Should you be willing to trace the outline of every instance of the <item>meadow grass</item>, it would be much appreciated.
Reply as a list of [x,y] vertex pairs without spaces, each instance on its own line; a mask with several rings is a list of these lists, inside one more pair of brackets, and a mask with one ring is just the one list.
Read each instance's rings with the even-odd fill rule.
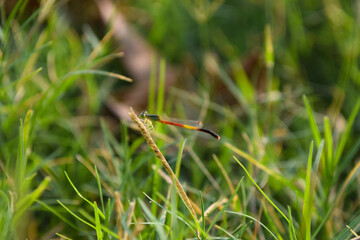
[[[87,27],[81,35],[72,28],[56,1],[43,1],[41,6],[29,16],[22,18],[27,1],[19,1],[9,14],[1,7],[0,93],[0,239],[308,239],[355,239],[360,228],[359,187],[359,113],[360,107],[359,86],[359,42],[358,13],[351,12],[348,5],[333,1],[327,5],[319,2],[280,1],[275,3],[216,1],[161,1],[153,6],[145,1],[134,2],[134,7],[146,11],[153,20],[153,28],[144,34],[154,46],[164,45],[159,51],[174,62],[180,61],[185,49],[195,55],[196,74],[183,75],[197,80],[196,84],[183,80],[180,87],[165,93],[167,60],[162,57],[157,67],[155,55],[152,61],[148,102],[148,112],[186,118],[188,114],[197,117],[222,136],[219,141],[198,132],[158,125],[149,133],[137,116],[143,109],[128,109],[134,122],[122,120],[119,125],[110,114],[104,114],[104,102],[114,89],[121,88],[132,79],[108,67],[110,63],[118,60],[123,53],[114,51],[111,41],[112,29],[101,39]],[[239,59],[244,48],[252,45],[260,46],[264,73],[263,78],[249,77]],[[235,9],[255,23],[235,32],[232,25],[221,29],[221,23],[233,15],[235,21],[240,19]],[[334,61],[326,50],[326,44],[336,47],[338,69],[332,68]],[[164,33],[174,45],[164,43]],[[173,33],[173,22],[178,22],[177,32]],[[238,44],[239,35],[248,40]],[[194,39],[195,46],[183,39]],[[316,65],[312,57],[323,61]],[[324,54],[312,55],[311,50]],[[255,15],[262,9],[265,15]],[[254,70],[260,76],[261,67]],[[191,92],[186,86],[196,86]],[[323,80],[329,76],[330,85]],[[197,29],[196,34],[186,29]],[[321,81],[313,81],[321,75]]]

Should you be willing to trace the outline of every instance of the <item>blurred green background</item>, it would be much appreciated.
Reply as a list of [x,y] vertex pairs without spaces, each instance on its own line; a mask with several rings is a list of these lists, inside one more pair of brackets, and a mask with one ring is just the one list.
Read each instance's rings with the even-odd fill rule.
[[[207,228],[218,212],[222,215],[208,234],[203,233],[202,238],[239,239],[348,239],[355,237],[345,225],[359,233],[359,181],[358,168],[360,141],[359,135],[360,121],[357,115],[360,107],[360,1],[235,0],[77,1],[20,1],[1,1],[0,58],[0,239],[174,239],[197,238],[195,229],[199,229],[179,197],[160,172],[161,166],[127,115],[130,105],[139,114],[144,110],[170,117],[201,120],[205,126],[222,136],[220,142],[205,134],[156,124],[151,133],[184,187],[190,198],[200,208],[197,218],[201,216],[201,204],[206,209],[215,204],[214,210],[208,217]],[[241,160],[252,177],[278,209],[253,184],[233,157]],[[218,201],[231,198],[235,196],[225,213],[221,212],[224,203],[217,205]],[[307,172],[309,154],[313,156],[312,175]],[[234,193],[234,188],[240,181],[240,190]],[[310,146],[314,139],[314,152]],[[170,209],[167,215],[162,208]],[[290,222],[279,211],[285,213]]]

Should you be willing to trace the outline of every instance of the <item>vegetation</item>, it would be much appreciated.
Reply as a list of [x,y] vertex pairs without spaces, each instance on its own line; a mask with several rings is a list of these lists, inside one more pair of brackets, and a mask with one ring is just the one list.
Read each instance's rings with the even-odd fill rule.
[[[135,18],[128,19],[161,56],[160,68],[152,67],[150,86],[160,85],[159,92],[150,87],[149,97],[144,96],[149,112],[180,118],[197,118],[221,136],[220,141],[200,132],[168,126],[155,125],[149,136],[146,129],[139,132],[142,122],[114,118],[105,102],[110,95],[129,86],[130,77],[124,72],[117,71],[120,54],[109,37],[100,36],[89,27],[77,32],[65,12],[61,1],[41,1],[39,8],[29,14],[27,7],[28,1],[20,0],[8,12],[1,1],[0,63],[0,239],[266,239],[350,239],[356,237],[360,227],[359,149],[360,69],[360,4],[355,1],[255,1],[219,0],[209,1],[169,0],[124,2]],[[181,80],[165,92],[165,71],[171,65],[181,69]],[[134,109],[138,115],[143,109]]]

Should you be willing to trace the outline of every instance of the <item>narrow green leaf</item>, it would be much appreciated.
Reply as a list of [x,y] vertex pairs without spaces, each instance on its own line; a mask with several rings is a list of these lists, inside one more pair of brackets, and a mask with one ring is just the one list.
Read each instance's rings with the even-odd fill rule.
[[211,223],[207,231],[206,230],[206,234],[207,232],[208,234],[211,229],[215,224],[217,220],[224,212],[230,204],[240,188],[241,184],[243,180],[243,178],[241,178],[234,192],[227,202],[226,204],[221,210],[214,218]]
[[67,211],[77,219],[85,224],[90,227],[94,229],[95,229],[95,226],[88,222],[78,216],[68,208],[59,200],[56,201]]
[[[175,212],[175,213],[169,210],[157,202],[155,201],[145,193],[143,194],[151,201],[155,203],[155,205],[159,206],[161,208],[171,215],[174,214],[175,214],[176,218],[178,219],[191,229],[191,230],[196,236],[196,232],[193,226],[196,224],[192,224],[186,220],[184,219],[186,218],[182,217],[181,212]],[[159,197],[167,204],[168,204],[165,197]],[[203,234],[205,234],[205,232],[200,232]],[[202,231],[202,229],[199,230]],[[207,237],[206,235],[205,237]]]
[[102,187],[101,184],[100,177],[98,173],[98,171],[96,165],[94,165],[95,173],[97,181],[97,183],[99,191],[99,196],[101,204],[102,210],[104,213],[105,211],[105,209],[103,199]]
[[327,212],[324,217],[323,217],[321,222],[317,227],[315,231],[314,231],[312,236],[311,239],[316,239],[317,234],[318,234],[323,227],[327,221],[329,217],[332,212],[334,207],[334,203],[332,203],[329,208]]
[[182,153],[183,153],[186,141],[186,138],[183,138],[180,143],[180,146],[178,152],[176,165],[175,172],[176,177],[179,178],[180,170],[182,159]]
[[264,45],[265,59],[266,66],[272,68],[274,65],[274,54],[272,38],[271,33],[271,26],[268,24],[266,24],[264,33],[265,37]]
[[203,198],[202,193],[200,190],[200,195],[201,207],[202,223],[202,227],[203,231],[206,231],[205,227],[206,221],[204,213],[205,213],[204,206]]
[[141,207],[150,221],[154,224],[156,232],[157,232],[159,239],[166,239],[166,236],[165,231],[163,226],[156,218],[151,212],[145,204],[141,199],[138,199],[139,202]]
[[60,239],[71,240],[72,240],[72,239],[65,236],[61,234],[57,233],[55,234],[60,237],[62,238]]
[[[112,209],[111,208],[111,199],[109,198],[107,202],[107,203],[105,211],[105,224],[106,228],[110,228],[110,222]],[[104,240],[106,240],[110,239],[109,233],[106,232],[105,236],[104,234]]]
[[111,77],[121,80],[127,81],[128,82],[132,82],[132,79],[120,74],[105,71],[101,70],[86,69],[84,70],[79,70],[71,72],[61,77],[63,78],[60,79],[64,80],[70,78],[74,76],[87,75],[98,75],[102,76]]
[[[87,199],[80,193],[72,182],[68,175],[67,174],[65,170],[64,172],[68,180],[72,187],[80,198],[81,198],[90,205],[94,208],[93,203],[92,203]],[[105,218],[104,214],[101,211],[100,210],[99,213],[104,220]]]
[[291,208],[289,205],[288,208],[289,218],[290,222],[288,228],[289,226],[289,232],[288,230],[289,235],[289,239],[291,240],[295,240],[297,239],[294,225],[292,216],[291,212]]
[[239,216],[243,216],[243,217],[251,219],[251,220],[256,222],[260,224],[265,230],[267,230],[274,239],[278,239],[275,235],[275,234],[270,231],[271,230],[267,228],[266,225],[261,222],[255,218],[246,214],[241,213],[237,212],[229,211],[225,211],[228,213],[234,214]]
[[26,148],[25,143],[24,131],[23,122],[24,121],[20,120],[19,135],[18,148],[16,166],[16,185],[18,197],[21,198],[23,195],[23,183],[26,173],[27,157],[25,151]]
[[262,190],[256,183],[255,181],[250,174],[237,158],[234,155],[234,158],[237,162],[243,169],[246,173],[249,178],[250,178],[253,183],[262,194],[275,209],[284,217],[287,222],[289,222],[289,220],[286,216],[274,203]]
[[74,229],[78,231],[80,231],[78,227],[74,224],[74,222],[69,220],[61,213],[55,208],[50,206],[47,204],[39,200],[35,201],[44,207],[44,208],[59,218],[60,220],[68,225]]
[[318,148],[317,154],[315,158],[313,171],[315,174],[318,170],[318,168],[320,164],[320,162],[322,155],[323,150],[325,143],[324,139],[322,139]]
[[[88,221],[93,223],[94,221],[95,223],[95,218],[91,215],[87,211],[82,208],[81,208],[78,210],[81,215],[85,217]],[[105,226],[103,225],[101,225],[101,229],[105,232],[116,238],[118,238],[117,234],[115,233],[111,230]],[[99,207],[98,209],[98,215],[100,215],[101,216]]]
[[97,238],[98,240],[102,240],[103,238],[103,234],[101,230],[101,224],[99,216],[99,212],[100,212],[97,206],[97,204],[94,200],[93,206],[94,206],[95,225],[95,229],[97,234]]
[[305,228],[305,233],[304,235],[306,240],[310,240],[311,238],[311,216],[313,204],[313,198],[312,189],[313,191],[312,183],[311,178],[312,180],[312,163],[313,147],[314,143],[312,140],[310,147],[309,153],[308,160],[306,175],[306,181],[304,197],[303,213],[302,220],[302,224]]
[[15,209],[14,221],[16,222],[21,219],[21,218],[23,214],[41,195],[50,183],[51,179],[48,175],[37,187],[35,190],[25,196],[19,201],[17,203]]
[[321,139],[321,135],[317,125],[315,119],[312,109],[306,96],[304,95],[303,94],[303,99],[305,106],[306,107],[309,119],[310,126],[312,130],[313,135],[317,146],[319,146]]
[[331,126],[330,122],[328,116],[324,117],[324,131],[326,147],[326,152],[327,154],[326,161],[324,161],[324,169],[326,170],[327,174],[327,176],[331,176],[331,175],[333,171],[333,155],[334,151],[333,148],[333,140]]

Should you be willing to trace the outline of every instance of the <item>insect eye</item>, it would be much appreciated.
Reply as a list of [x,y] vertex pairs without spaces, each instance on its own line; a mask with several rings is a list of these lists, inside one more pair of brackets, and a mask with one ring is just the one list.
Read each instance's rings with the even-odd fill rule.
[[141,118],[144,118],[147,113],[147,111],[143,111],[140,115]]

